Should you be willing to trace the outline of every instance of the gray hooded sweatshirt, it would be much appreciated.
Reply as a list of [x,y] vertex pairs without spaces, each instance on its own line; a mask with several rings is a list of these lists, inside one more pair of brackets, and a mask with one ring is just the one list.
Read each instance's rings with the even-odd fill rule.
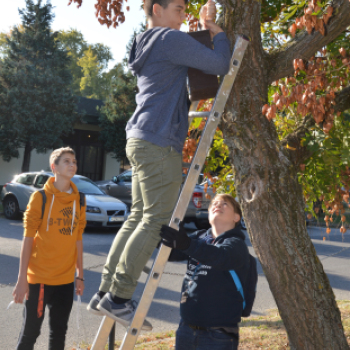
[[181,154],[188,129],[187,89],[186,84],[188,67],[196,68],[208,74],[225,75],[228,71],[231,54],[229,41],[223,31],[213,38],[214,50],[209,49],[185,33],[180,31],[162,27],[156,27],[139,34],[134,40],[129,59],[129,67],[137,79],[139,92],[136,96],[137,107],[133,115],[128,122],[126,127],[127,139],[132,138],[142,139],[162,147],[172,146]]

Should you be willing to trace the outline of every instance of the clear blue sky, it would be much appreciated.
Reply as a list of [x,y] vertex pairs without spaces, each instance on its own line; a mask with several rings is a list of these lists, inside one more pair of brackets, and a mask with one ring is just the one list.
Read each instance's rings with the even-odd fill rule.
[[[82,5],[78,10],[76,4],[67,6],[69,0],[51,0],[51,3],[54,7],[55,18],[52,24],[52,29],[57,31],[60,30],[66,30],[74,28],[82,32],[87,43],[102,43],[110,47],[113,55],[114,60],[110,65],[110,67],[119,62],[124,58],[126,51],[126,46],[133,32],[134,28],[138,28],[140,23],[145,21],[145,17],[141,5],[141,0],[130,0],[126,3],[130,7],[130,11],[125,11],[126,21],[115,29],[112,27],[108,28],[100,25],[95,16],[95,7],[94,9],[95,0],[84,0]],[[14,25],[20,24],[20,17],[18,13],[18,8],[25,8],[25,0],[10,0],[1,8],[0,15],[0,32],[8,32],[10,28]],[[47,1],[43,0],[44,4]]]

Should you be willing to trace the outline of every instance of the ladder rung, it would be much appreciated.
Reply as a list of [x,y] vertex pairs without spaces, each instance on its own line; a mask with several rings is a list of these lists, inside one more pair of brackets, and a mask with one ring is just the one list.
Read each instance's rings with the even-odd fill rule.
[[190,111],[189,114],[189,118],[202,118],[209,117],[210,113],[211,112],[194,112]]

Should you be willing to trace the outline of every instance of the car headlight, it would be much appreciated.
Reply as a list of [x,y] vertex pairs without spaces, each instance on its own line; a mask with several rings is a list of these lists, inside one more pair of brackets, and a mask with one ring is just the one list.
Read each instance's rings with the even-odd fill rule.
[[100,208],[96,207],[88,206],[86,208],[86,212],[93,213],[101,213],[101,212]]

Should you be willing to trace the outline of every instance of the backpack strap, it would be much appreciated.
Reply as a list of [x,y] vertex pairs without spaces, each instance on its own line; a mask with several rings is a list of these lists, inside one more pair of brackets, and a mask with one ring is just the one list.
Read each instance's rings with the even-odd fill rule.
[[233,279],[237,289],[240,293],[243,299],[243,310],[245,309],[246,303],[245,301],[243,288],[240,280],[237,274],[234,270],[231,270],[229,271]]
[[42,212],[41,219],[43,219],[45,209],[46,199],[46,195],[45,190],[41,189],[43,190],[38,190],[37,192],[41,193],[42,197]]
[[80,199],[79,200],[80,206],[80,210],[85,204],[85,194],[81,192],[79,192]]

